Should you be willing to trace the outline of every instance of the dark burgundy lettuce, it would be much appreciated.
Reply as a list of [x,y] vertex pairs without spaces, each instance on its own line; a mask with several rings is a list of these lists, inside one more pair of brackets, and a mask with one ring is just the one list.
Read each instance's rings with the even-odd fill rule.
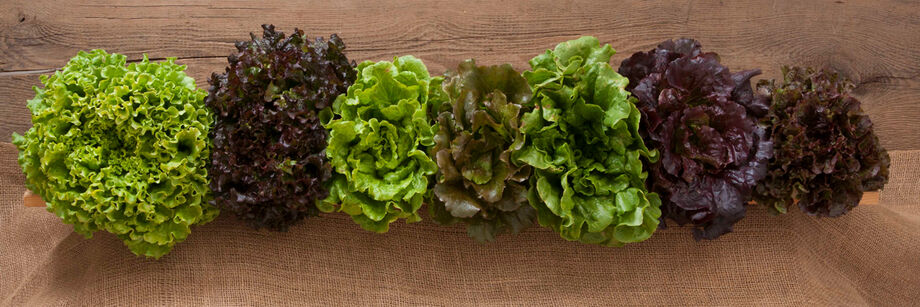
[[757,123],[769,110],[765,99],[755,99],[749,79],[761,72],[754,70],[731,73],[727,67],[721,65],[717,53],[702,53],[700,43],[691,39],[680,39],[676,41],[665,41],[649,52],[636,53],[622,62],[618,72],[630,79],[628,88],[638,99],[637,106],[642,114],[640,131],[648,146],[660,150],[661,162],[648,165],[650,173],[648,183],[650,191],[659,193],[662,197],[662,220],[666,217],[682,225],[688,223],[695,225],[694,234],[695,239],[713,239],[732,230],[732,225],[743,218],[755,184],[766,175],[767,160],[772,156],[772,143],[767,136],[766,128]]
[[763,80],[758,83],[757,92],[773,100],[769,115],[775,146],[767,177],[757,186],[754,199],[774,212],[786,212],[786,208],[798,200],[799,207],[808,214],[833,217],[840,216],[858,205],[864,191],[881,189],[888,179],[890,160],[886,150],[881,146],[868,116],[863,113],[858,100],[849,95],[854,84],[835,73],[799,67],[783,67],[784,80],[780,82]]
[[339,37],[333,34],[328,40],[320,38],[310,41],[299,28],[290,37],[275,31],[273,25],[263,25],[263,38],[252,35],[251,41],[236,43],[237,52],[228,57],[229,66],[223,74],[213,74],[209,81],[211,85],[205,103],[214,110],[216,122],[211,132],[213,142],[210,186],[215,196],[213,202],[223,209],[232,212],[255,228],[266,228],[282,231],[304,218],[318,213],[315,202],[329,195],[323,184],[332,174],[324,153],[328,133],[321,124],[318,114],[325,109],[354,82],[356,75],[355,64],[347,59],[344,53],[345,45]]
[[514,164],[511,158],[511,151],[520,150],[524,143],[524,137],[520,130],[520,115],[531,108],[526,108],[532,95],[530,87],[522,76],[509,65],[495,66],[477,66],[473,60],[467,60],[460,64],[456,72],[450,71],[446,74],[444,89],[451,103],[442,104],[436,115],[439,125],[432,153],[439,167],[438,181],[433,190],[432,202],[429,207],[435,220],[445,225],[460,221],[467,223],[469,235],[480,242],[492,241],[495,235],[505,232],[516,233],[533,225],[536,215],[535,210],[527,202],[527,180],[531,173],[531,166]]

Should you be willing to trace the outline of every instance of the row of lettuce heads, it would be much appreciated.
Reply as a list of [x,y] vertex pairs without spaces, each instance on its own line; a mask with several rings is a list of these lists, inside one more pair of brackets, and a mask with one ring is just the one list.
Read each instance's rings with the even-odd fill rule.
[[615,50],[590,36],[564,42],[530,60],[530,70],[519,73],[509,65],[478,66],[470,59],[442,76],[432,76],[420,59],[408,55],[389,61],[355,63],[346,58],[340,37],[310,40],[299,30],[289,37],[265,25],[263,37],[238,43],[225,72],[211,75],[207,94],[171,59],[157,63],[144,60],[127,65],[125,56],[97,50],[77,54],[62,70],[40,79],[44,85],[28,103],[34,126],[23,136],[13,134],[29,189],[42,196],[51,211],[88,238],[99,229],[116,234],[136,254],[159,258],[188,236],[191,226],[211,221],[221,210],[230,211],[253,227],[282,231],[318,212],[344,212],[366,230],[383,233],[394,220],[419,221],[422,204],[427,204],[431,218],[440,224],[465,223],[472,238],[489,242],[499,233],[517,233],[538,222],[568,240],[612,246],[647,240],[668,218],[679,224],[693,224],[696,239],[712,239],[731,231],[752,199],[779,214],[795,203],[809,215],[838,216],[857,206],[863,191],[881,188],[887,180],[889,161],[858,101],[849,95],[854,85],[834,73],[794,67],[783,69],[784,80],[750,83],[759,70],[730,73],[715,53],[705,53],[694,39],[667,40],[651,51],[634,53],[615,70],[608,64]]

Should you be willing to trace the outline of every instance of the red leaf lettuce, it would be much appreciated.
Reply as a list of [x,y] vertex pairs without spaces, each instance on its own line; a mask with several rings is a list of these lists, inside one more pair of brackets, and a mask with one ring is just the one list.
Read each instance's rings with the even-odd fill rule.
[[639,99],[637,105],[642,114],[642,134],[649,146],[660,150],[661,162],[649,165],[649,188],[663,197],[662,215],[681,224],[690,223],[695,224],[694,237],[698,239],[713,239],[732,230],[732,225],[744,216],[746,204],[757,181],[766,175],[767,162],[772,154],[772,144],[758,120],[766,114],[768,107],[765,102],[754,98],[749,79],[758,74],[759,69],[732,73],[720,63],[716,53],[702,53],[700,43],[689,38],[675,41],[665,41],[649,52],[638,52],[622,62],[619,72],[630,80],[628,89]]
[[345,45],[338,36],[332,35],[328,41],[320,38],[311,41],[298,28],[290,37],[275,31],[274,26],[263,25],[263,39],[252,35],[252,41],[236,43],[237,52],[228,57],[229,66],[223,74],[213,74],[210,80],[211,87],[205,102],[215,111],[216,123],[212,131],[213,143],[210,185],[215,197],[213,202],[256,228],[262,227],[282,231],[306,217],[318,214],[315,203],[329,195],[323,184],[331,177],[331,168],[325,157],[327,132],[321,124],[318,114],[331,106],[332,102],[354,82],[356,75],[353,62],[348,61],[344,53]]
[[853,84],[835,73],[799,67],[783,67],[784,80],[780,82],[762,80],[757,87],[758,93],[773,100],[768,119],[772,125],[775,157],[770,161],[768,175],[757,187],[754,199],[774,212],[783,212],[797,200],[800,208],[810,215],[835,217],[844,214],[859,204],[864,191],[880,189],[887,182],[890,163],[889,156],[873,132],[873,126],[868,116],[862,112],[859,101],[850,95]]

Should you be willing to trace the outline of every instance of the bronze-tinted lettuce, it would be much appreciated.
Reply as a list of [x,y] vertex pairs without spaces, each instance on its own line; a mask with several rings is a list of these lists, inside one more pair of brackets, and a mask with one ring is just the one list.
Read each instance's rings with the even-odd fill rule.
[[210,80],[211,87],[205,101],[214,111],[217,120],[212,131],[213,143],[210,186],[215,196],[213,203],[235,214],[255,228],[265,227],[274,230],[284,230],[304,218],[318,213],[315,203],[329,195],[323,184],[331,177],[331,168],[324,153],[328,134],[317,116],[354,82],[356,75],[353,62],[348,61],[344,53],[345,45],[339,37],[332,35],[328,41],[321,38],[310,41],[300,29],[287,37],[270,25],[263,25],[263,39],[252,35],[252,41],[236,43],[237,52],[228,57],[229,66],[223,74],[213,74]]
[[508,64],[497,66],[476,66],[475,60],[467,60],[459,65],[456,72],[450,71],[446,74],[444,89],[449,98],[449,103],[442,104],[436,115],[439,125],[432,153],[440,169],[430,208],[433,217],[438,223],[449,224],[461,221],[468,224],[468,234],[479,242],[492,241],[496,235],[505,232],[516,233],[534,224],[535,211],[527,202],[527,180],[531,173],[530,166],[514,164],[511,160],[511,152],[520,149],[525,141],[520,130],[520,115],[531,108],[525,107],[531,97],[531,90],[525,79]]
[[758,83],[757,93],[773,99],[769,114],[775,146],[774,150],[775,156],[770,162],[768,175],[757,187],[754,199],[774,212],[786,212],[786,208],[798,200],[799,207],[808,214],[833,217],[841,215],[858,205],[864,191],[880,189],[887,182],[890,162],[889,156],[874,133],[872,123],[867,115],[863,113],[859,101],[850,95],[853,84],[835,73],[799,67],[783,67],[784,80],[780,82],[763,80]]
[[754,98],[749,79],[760,72],[755,70],[732,73],[720,63],[716,53],[702,53],[700,43],[691,39],[681,39],[676,41],[665,41],[652,51],[636,53],[622,62],[619,72],[630,80],[628,89],[639,99],[637,105],[642,114],[642,126],[640,130],[647,143],[660,151],[661,161],[649,166],[651,176],[648,183],[651,190],[662,195],[662,217],[670,218],[680,224],[691,223],[697,226],[693,236],[698,239],[712,239],[731,231],[731,226],[744,216],[746,204],[757,181],[765,177],[767,161],[772,154],[772,143],[767,136],[766,128],[757,123],[769,110],[765,101]]

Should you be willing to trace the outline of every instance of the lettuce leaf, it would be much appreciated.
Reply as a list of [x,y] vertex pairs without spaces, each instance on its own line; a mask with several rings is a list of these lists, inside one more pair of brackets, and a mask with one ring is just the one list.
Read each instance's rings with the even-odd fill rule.
[[625,88],[628,80],[614,71],[608,63],[615,51],[608,45],[601,46],[596,38],[587,36],[563,43],[530,60],[531,70],[523,73],[533,90],[533,110],[523,115],[521,128],[526,140],[522,149],[511,154],[515,160],[533,166],[534,172],[528,193],[529,203],[536,209],[539,223],[556,231],[565,239],[609,246],[621,246],[626,243],[638,242],[649,238],[658,226],[660,198],[654,193],[648,193],[645,187],[647,173],[643,171],[643,159],[655,161],[658,153],[648,150],[639,134],[640,113]]
[[44,88],[35,87],[36,96],[27,105],[31,112],[33,126],[23,135],[13,134],[13,142],[20,151],[18,161],[26,176],[26,186],[46,201],[48,210],[73,226],[75,231],[90,239],[95,231],[104,230],[115,234],[137,255],[159,258],[169,252],[176,243],[184,241],[191,231],[190,226],[208,222],[218,215],[219,210],[208,204],[209,195],[206,165],[210,151],[208,135],[212,123],[211,114],[202,101],[206,93],[197,89],[194,80],[186,75],[184,65],[176,65],[173,58],[152,64],[145,55],[142,61],[125,66],[126,57],[119,54],[109,54],[101,49],[88,52],[81,51],[60,70],[49,76],[40,76]]
[[438,181],[433,190],[434,196],[429,207],[434,220],[445,225],[461,221],[467,224],[470,236],[480,242],[492,241],[497,234],[508,232],[516,233],[533,225],[536,213],[527,203],[527,181],[531,173],[531,166],[517,165],[511,159],[511,152],[521,149],[524,139],[520,129],[520,115],[530,100],[531,90],[525,79],[508,64],[497,66],[476,66],[474,59],[460,63],[456,72],[447,72],[444,88],[450,103],[442,104],[436,115],[440,127],[431,152],[439,167]]
[[422,61],[412,56],[396,57],[393,62],[375,62],[366,61],[358,65],[358,74],[355,83],[342,95],[335,100],[332,112],[327,112],[323,115],[330,135],[326,152],[335,172],[329,186],[330,194],[318,207],[326,212],[337,210],[351,215],[354,221],[367,230],[382,233],[388,231],[390,223],[401,218],[413,223],[421,219],[418,212],[426,195],[430,176],[436,173],[437,165],[426,153],[433,144],[437,127],[429,117],[429,105],[440,105],[444,99],[441,77],[431,77]]

